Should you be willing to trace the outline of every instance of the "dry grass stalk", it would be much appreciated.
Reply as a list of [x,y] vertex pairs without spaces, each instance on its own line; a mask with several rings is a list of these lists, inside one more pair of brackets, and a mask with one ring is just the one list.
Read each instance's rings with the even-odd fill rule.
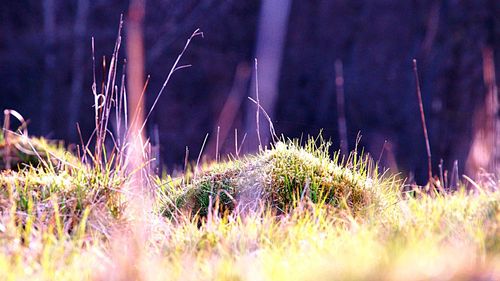
[[416,88],[416,92],[418,100],[420,113],[421,122],[425,140],[427,156],[428,164],[428,184],[431,184],[432,178],[432,166],[431,151],[428,133],[425,119],[425,115],[423,105],[419,78],[416,59],[413,59],[413,68],[415,80]]

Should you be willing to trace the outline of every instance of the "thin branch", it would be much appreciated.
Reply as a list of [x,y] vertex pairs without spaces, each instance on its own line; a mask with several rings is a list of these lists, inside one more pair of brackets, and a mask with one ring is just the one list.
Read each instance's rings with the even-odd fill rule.
[[235,129],[234,141],[235,143],[235,151],[236,157],[240,156],[238,154],[238,132],[236,127]]
[[189,149],[187,145],[185,149],[184,167],[184,175],[187,175],[188,164],[189,156]]
[[242,148],[245,142],[247,135],[247,133],[245,133],[242,139],[242,141],[239,147],[237,153],[237,155],[238,157],[241,151],[241,147]]
[[413,59],[413,67],[415,79],[416,87],[416,92],[419,104],[420,114],[422,125],[423,130],[425,139],[426,147],[428,162],[428,179],[429,183],[431,182],[432,178],[432,166],[431,151],[429,139],[427,129],[422,99],[418,72],[416,59]]
[[196,29],[189,38],[180,54],[178,56],[173,65],[162,86],[157,96],[154,101],[152,106],[149,111],[144,121],[144,122],[140,128],[139,132],[142,132],[143,128],[144,128],[147,121],[151,115],[162,94],[163,93],[166,86],[170,80],[174,72],[180,69],[185,68],[185,66],[177,67],[178,64],[180,60],[186,51],[191,42],[195,37],[199,36],[203,37],[203,32],[200,31],[200,29]]
[[203,153],[204,148],[209,135],[208,133],[207,133],[204,140],[200,151],[198,156],[196,164],[195,174],[196,176],[199,167],[199,163],[202,155]]
[[269,124],[269,129],[274,142],[275,141],[279,138],[278,137],[277,134],[276,134],[272,120],[269,115],[261,105],[255,100],[250,97],[248,97],[248,99],[257,105],[258,109],[262,110],[266,119],[268,120]]
[[257,106],[256,115],[256,128],[257,136],[259,144],[259,151],[263,150],[262,149],[262,143],[260,133],[260,114],[259,116],[260,108],[259,89],[258,70],[258,61],[256,57],[255,59],[255,81],[256,101]]
[[216,144],[216,146],[215,159],[217,163],[219,160],[219,142],[220,130],[220,126],[217,126]]
[[342,154],[347,155],[348,151],[347,127],[346,123],[345,106],[344,83],[343,70],[343,65],[341,60],[335,60],[335,77],[337,105],[337,112],[338,130],[340,141],[340,148]]

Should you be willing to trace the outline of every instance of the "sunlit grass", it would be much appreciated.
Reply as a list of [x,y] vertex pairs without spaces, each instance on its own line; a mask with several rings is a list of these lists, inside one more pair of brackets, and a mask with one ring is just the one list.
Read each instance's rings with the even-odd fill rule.
[[[493,281],[499,274],[498,226],[500,212],[490,197],[463,196],[444,198],[440,201],[425,198],[403,203],[397,207],[404,210],[397,214],[374,215],[361,220],[342,212],[326,208],[304,207],[278,218],[270,211],[244,216],[213,217],[200,225],[195,221],[188,220],[178,223],[163,221],[147,241],[140,241],[141,250],[122,249],[123,252],[108,252],[107,243],[92,244],[88,247],[78,248],[74,242],[54,237],[41,241],[41,248],[28,248],[18,245],[13,255],[19,257],[13,260],[3,252],[2,259],[11,261],[2,265],[4,271],[19,274],[14,276],[71,276],[76,279],[103,278],[116,270],[122,270],[155,280],[265,280],[374,279],[395,280],[450,279],[472,279],[482,277]],[[467,210],[458,212],[454,207],[463,204],[470,205]],[[125,252],[130,255],[123,261]],[[25,271],[20,268],[32,268]]]
[[211,211],[219,212],[230,211],[245,212],[252,211],[263,205],[280,213],[288,212],[302,201],[308,201],[315,204],[332,206],[358,214],[373,210],[377,211],[397,203],[400,184],[395,177],[381,177],[369,157],[361,156],[354,152],[344,159],[336,152],[332,158],[329,154],[330,143],[320,140],[311,138],[302,146],[296,141],[279,141],[272,148],[244,158],[214,164],[198,174],[173,184],[165,184],[171,189],[164,192],[169,196],[174,196],[173,205],[166,200],[165,212],[169,213],[178,209],[188,209],[202,216],[206,216]]
[[[29,245],[29,237],[32,232],[49,229],[57,233],[59,238],[65,235],[76,235],[83,236],[86,231],[78,230],[85,224],[88,217],[92,218],[89,228],[96,233],[107,234],[106,226],[112,224],[112,219],[119,220],[123,211],[124,205],[123,195],[119,191],[126,179],[122,170],[111,168],[112,162],[107,163],[103,169],[96,169],[83,163],[76,157],[67,151],[60,145],[53,145],[42,139],[17,136],[11,143],[11,154],[16,155],[16,163],[15,170],[0,170],[0,210],[4,216],[9,217],[12,224],[23,230],[23,243]],[[5,149],[5,143],[0,142],[0,149]]]
[[401,183],[394,176],[380,175],[369,158],[353,154],[343,161],[337,153],[330,157],[326,142],[312,140],[301,146],[296,142],[281,142],[255,155],[210,165],[192,175],[178,179],[151,177],[151,184],[156,190],[150,213],[137,224],[124,212],[129,204],[122,188],[130,181],[121,166],[105,163],[98,169],[80,162],[65,164],[47,159],[45,164],[19,165],[19,171],[5,171],[0,174],[0,276],[7,280],[110,280],[333,280],[469,280],[474,279],[495,280],[500,277],[500,191],[468,191],[464,188],[452,194],[422,194],[417,197],[400,196]]

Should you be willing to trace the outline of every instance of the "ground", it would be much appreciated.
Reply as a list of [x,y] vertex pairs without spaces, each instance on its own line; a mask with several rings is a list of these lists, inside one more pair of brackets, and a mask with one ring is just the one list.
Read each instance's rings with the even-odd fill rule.
[[[500,276],[500,196],[496,182],[474,182],[476,187],[463,185],[457,192],[425,192],[425,188],[414,187],[411,192],[402,192],[404,183],[398,176],[381,170],[370,158],[356,151],[343,158],[340,154],[329,155],[328,143],[318,137],[302,144],[284,139],[258,154],[190,167],[180,178],[147,174],[147,193],[128,195],[133,178],[117,161],[121,155],[110,152],[106,162],[95,165],[43,140],[44,156],[31,162],[29,157],[17,162],[14,170],[3,170],[0,175],[0,275],[7,280],[110,280],[360,280],[498,280]],[[24,146],[40,141],[26,138],[14,140]],[[5,138],[1,137],[0,149],[6,151]]]

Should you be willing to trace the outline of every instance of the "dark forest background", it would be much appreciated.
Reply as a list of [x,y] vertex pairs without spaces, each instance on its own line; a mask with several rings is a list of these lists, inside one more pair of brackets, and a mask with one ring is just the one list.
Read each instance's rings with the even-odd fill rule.
[[[316,135],[322,130],[325,137],[333,140],[336,150],[340,147],[338,124],[335,71],[336,60],[343,64],[347,140],[350,150],[354,147],[358,133],[362,134],[361,145],[376,158],[385,150],[381,160],[384,165],[407,175],[414,173],[421,182],[426,178],[427,160],[412,69],[412,59],[417,58],[435,171],[441,158],[448,170],[458,159],[460,172],[490,168],[491,155],[496,156],[496,122],[498,115],[496,84],[493,70],[499,70],[500,30],[500,0],[318,0],[302,1],[280,0],[291,5],[287,16],[278,77],[277,98],[267,110],[272,116],[277,132],[288,137]],[[213,153],[214,134],[218,125],[227,133],[220,150],[225,153],[234,153],[234,129],[238,128],[240,141],[255,111],[255,105],[244,97],[252,94],[252,76],[253,62],[258,53],[258,39],[263,27],[262,4],[267,1],[223,0],[147,0],[143,22],[145,74],[151,76],[146,96],[149,108],[178,54],[193,31],[200,28],[205,38],[195,38],[181,62],[194,65],[175,73],[148,123],[148,135],[160,141],[162,161],[171,168],[183,165],[186,147],[190,148],[190,157],[196,159],[206,133],[211,133],[206,154]],[[96,59],[111,55],[121,12],[127,22],[129,2],[108,0],[79,0],[69,1],[47,0],[21,0],[17,1],[2,1],[0,11],[0,108],[13,108],[30,120],[29,133],[74,143],[79,141],[75,123],[79,122],[84,138],[88,138],[94,127],[93,110],[91,37],[95,37]],[[249,133],[246,151],[255,150],[255,135]],[[235,114],[220,114],[226,104]],[[277,13],[283,13],[283,7],[274,7]],[[479,161],[470,154],[478,151]],[[488,135],[495,135],[494,141],[489,140]]]

